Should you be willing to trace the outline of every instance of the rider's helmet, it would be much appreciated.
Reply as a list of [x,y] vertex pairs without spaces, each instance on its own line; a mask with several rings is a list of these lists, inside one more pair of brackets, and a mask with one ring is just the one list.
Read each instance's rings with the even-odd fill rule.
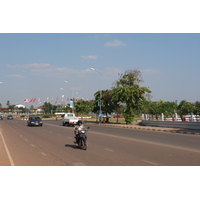
[[82,124],[82,120],[78,120],[77,124]]

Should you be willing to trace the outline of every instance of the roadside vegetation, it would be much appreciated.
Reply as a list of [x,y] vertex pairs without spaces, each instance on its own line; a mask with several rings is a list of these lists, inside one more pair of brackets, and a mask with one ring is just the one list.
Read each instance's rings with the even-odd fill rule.
[[[134,121],[141,120],[142,114],[154,115],[157,121],[162,112],[165,117],[173,117],[176,112],[182,119],[184,115],[192,114],[199,115],[200,113],[200,100],[193,103],[183,100],[177,105],[177,101],[171,102],[166,102],[162,100],[155,102],[151,101],[151,91],[146,87],[140,87],[141,82],[143,82],[140,70],[134,69],[136,70],[128,70],[123,74],[119,74],[119,79],[115,82],[114,86],[110,89],[98,91],[94,94],[94,100],[87,101],[82,99],[77,100],[73,99],[74,103],[74,111],[76,115],[80,117],[89,116],[94,116],[90,119],[85,120],[88,121],[99,121],[99,115],[100,107],[99,103],[101,102],[102,117],[104,117],[106,123],[112,122],[115,123],[123,123],[130,124]],[[43,109],[41,116],[48,115],[54,117],[56,116],[55,113],[61,113],[72,112],[72,109],[69,104],[67,105],[53,105],[49,102],[46,102],[42,105]],[[34,114],[35,112],[33,106],[31,106],[30,109],[26,108],[20,108],[20,113],[25,113]],[[7,105],[9,108],[9,110],[3,112],[14,112],[14,106],[7,101]],[[2,106],[0,103],[0,109]]]

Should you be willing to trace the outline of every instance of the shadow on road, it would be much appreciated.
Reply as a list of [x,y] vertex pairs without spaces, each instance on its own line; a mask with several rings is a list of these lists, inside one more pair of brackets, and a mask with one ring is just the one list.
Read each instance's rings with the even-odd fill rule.
[[73,144],[65,144],[65,147],[70,147],[74,149],[75,149],[79,148],[75,145]]

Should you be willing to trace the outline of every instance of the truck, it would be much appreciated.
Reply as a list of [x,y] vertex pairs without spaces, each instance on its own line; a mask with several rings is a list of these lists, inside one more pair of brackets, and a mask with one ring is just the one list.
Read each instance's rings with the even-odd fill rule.
[[79,119],[76,117],[74,113],[64,113],[66,114],[62,115],[62,124],[63,126],[67,125],[68,126],[72,126],[76,125]]

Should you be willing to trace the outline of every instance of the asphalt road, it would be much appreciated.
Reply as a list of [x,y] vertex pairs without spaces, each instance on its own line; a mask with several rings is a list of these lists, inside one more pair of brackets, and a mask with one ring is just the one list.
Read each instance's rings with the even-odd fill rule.
[[138,130],[109,127],[100,126],[97,124],[89,124],[85,126],[90,126],[90,131],[87,133],[88,137],[88,149],[85,151],[77,148],[77,147],[73,142],[74,140],[73,127],[65,127],[61,125],[61,120],[57,121],[45,120],[43,127],[28,127],[25,121],[19,119],[5,120],[0,121],[0,165],[9,166],[9,165],[18,166],[200,166],[200,135],[189,135],[150,131],[144,130]]

